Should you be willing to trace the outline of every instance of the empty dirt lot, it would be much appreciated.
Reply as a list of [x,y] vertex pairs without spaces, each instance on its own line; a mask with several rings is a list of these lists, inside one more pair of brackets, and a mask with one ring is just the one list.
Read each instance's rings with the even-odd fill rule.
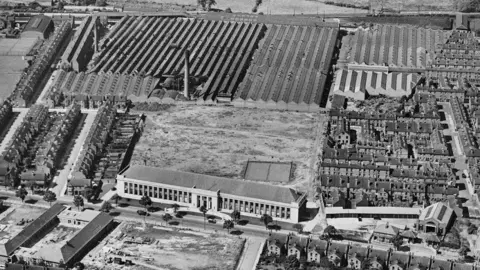
[[247,161],[252,160],[294,162],[296,166],[293,181],[287,184],[295,184],[298,188],[306,187],[304,180],[310,163],[315,129],[318,124],[319,115],[312,113],[284,112],[250,109],[243,109],[228,107],[205,107],[192,106],[184,107],[174,106],[162,111],[153,113],[146,112],[147,117],[145,130],[139,142],[136,146],[132,159],[132,164],[145,164],[175,170],[236,178],[240,178]]

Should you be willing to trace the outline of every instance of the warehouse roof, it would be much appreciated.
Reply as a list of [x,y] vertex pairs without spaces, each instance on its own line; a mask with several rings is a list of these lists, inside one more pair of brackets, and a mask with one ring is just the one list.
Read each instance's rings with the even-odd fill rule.
[[53,22],[51,18],[47,16],[41,15],[38,15],[31,17],[24,29],[23,32],[30,31],[37,31],[43,33],[46,31],[50,24],[54,23]]
[[51,207],[39,217],[27,226],[19,233],[14,237],[5,243],[0,245],[0,256],[8,256],[12,254],[16,249],[20,247],[26,242],[30,239],[40,230],[47,224],[52,220],[65,209],[65,206],[59,204],[55,204]]
[[295,202],[303,195],[290,188],[263,184],[245,181],[199,174],[167,170],[159,168],[139,165],[135,165],[129,167],[120,174],[127,178],[160,183],[175,186],[180,186],[188,188],[194,188],[213,191],[218,191],[227,194],[243,196],[270,201],[288,203]]
[[103,212],[99,214],[89,223],[81,230],[61,248],[61,252],[63,257],[63,260],[67,265],[73,257],[83,248],[107,226],[114,220],[109,214]]

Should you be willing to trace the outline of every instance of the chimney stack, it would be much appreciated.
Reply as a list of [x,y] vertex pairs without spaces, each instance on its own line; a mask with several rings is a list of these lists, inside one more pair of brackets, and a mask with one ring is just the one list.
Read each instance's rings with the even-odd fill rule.
[[98,51],[98,40],[97,25],[97,21],[95,18],[94,23],[94,48],[96,54]]
[[184,77],[185,75],[184,82],[184,94],[185,98],[189,99],[189,77],[190,73],[189,60],[189,50],[187,49],[184,54],[185,62],[185,68]]

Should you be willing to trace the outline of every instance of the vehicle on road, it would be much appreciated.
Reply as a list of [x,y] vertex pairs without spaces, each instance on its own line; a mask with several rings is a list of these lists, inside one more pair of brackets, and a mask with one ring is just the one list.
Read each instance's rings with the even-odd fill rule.
[[150,214],[145,211],[141,210],[137,210],[137,214],[141,215],[142,216],[149,216]]
[[216,219],[212,218],[208,218],[207,222],[208,220],[208,223],[210,223],[216,224]]

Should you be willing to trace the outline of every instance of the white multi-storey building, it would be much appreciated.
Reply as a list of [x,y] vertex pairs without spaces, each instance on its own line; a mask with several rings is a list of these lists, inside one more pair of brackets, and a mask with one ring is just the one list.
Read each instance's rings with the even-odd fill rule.
[[164,203],[175,203],[181,206],[196,208],[203,206],[210,210],[226,213],[230,213],[236,209],[240,211],[242,216],[259,217],[265,213],[271,215],[275,220],[293,223],[299,222],[300,213],[306,206],[306,194],[298,192],[290,188],[234,179],[224,178],[192,173],[167,170],[159,168],[137,165],[131,165],[117,175],[117,190],[120,197],[138,200],[144,195],[148,195],[153,202]]

